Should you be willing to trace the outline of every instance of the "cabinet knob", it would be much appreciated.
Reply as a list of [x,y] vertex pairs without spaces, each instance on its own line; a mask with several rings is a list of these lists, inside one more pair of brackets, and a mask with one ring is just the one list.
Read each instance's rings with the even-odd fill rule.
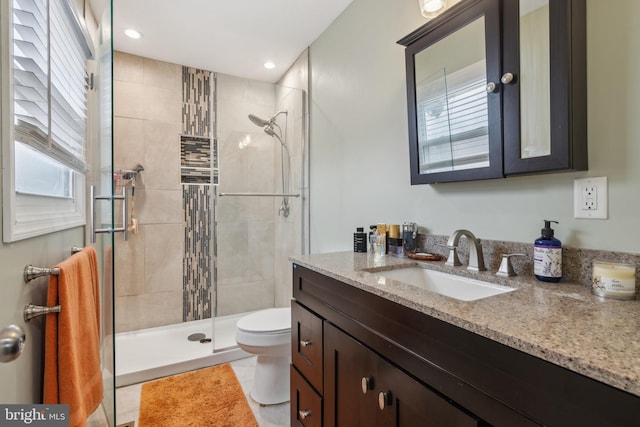
[[301,419],[305,419],[310,416],[311,416],[312,412],[313,411],[306,409],[308,410],[300,410],[299,412],[299,416]]
[[300,343],[301,347],[306,347],[311,345],[312,343],[312,341],[310,340],[300,340]]
[[489,82],[486,86],[486,92],[489,93],[495,92],[497,89],[497,85],[493,82]]
[[501,82],[504,84],[508,84],[512,82],[514,79],[514,75],[511,73],[504,73],[501,78]]
[[368,377],[363,377],[361,380],[361,385],[362,393],[365,394],[370,390],[373,388],[372,385],[372,378]]
[[384,410],[386,406],[388,406],[391,402],[391,393],[389,392],[380,392],[378,396],[378,403],[380,410]]

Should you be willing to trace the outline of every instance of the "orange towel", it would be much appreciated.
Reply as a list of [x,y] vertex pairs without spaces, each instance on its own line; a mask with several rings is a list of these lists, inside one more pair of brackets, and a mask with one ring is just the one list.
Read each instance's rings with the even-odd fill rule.
[[87,247],[56,266],[61,269],[60,275],[50,275],[47,306],[61,305],[61,313],[47,314],[45,337],[45,358],[43,403],[48,404],[70,404],[70,427],[86,426],[87,417],[99,406],[103,396],[103,388],[100,358],[100,304],[97,259],[95,249]]

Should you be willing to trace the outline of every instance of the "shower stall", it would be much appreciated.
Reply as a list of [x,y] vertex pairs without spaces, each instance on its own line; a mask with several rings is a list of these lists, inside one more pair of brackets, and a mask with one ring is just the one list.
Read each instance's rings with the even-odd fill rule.
[[[308,251],[307,127],[307,100],[304,90],[209,72],[116,52],[114,58],[114,160],[116,169],[139,164],[145,169],[136,176],[131,219],[136,225],[136,233],[130,233],[129,241],[115,241],[115,273],[116,385],[121,386],[229,361],[249,355],[237,348],[234,337],[236,321],[246,313],[266,308],[289,306],[291,297],[291,267],[288,256]],[[135,96],[137,85],[143,93],[161,96],[167,104],[152,111],[131,109],[129,96]],[[136,67],[148,74],[155,73],[153,79],[141,80],[131,70]]]

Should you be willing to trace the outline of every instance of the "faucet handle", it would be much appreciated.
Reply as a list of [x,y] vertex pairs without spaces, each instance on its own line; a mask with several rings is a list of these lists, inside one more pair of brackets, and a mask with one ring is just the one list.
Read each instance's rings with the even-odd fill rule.
[[497,276],[506,277],[511,277],[517,275],[514,270],[511,261],[511,257],[518,256],[525,256],[525,254],[519,253],[513,254],[503,254],[501,263],[499,269],[496,273]]
[[462,265],[459,259],[457,252],[457,245],[439,244],[437,245],[440,246],[446,247],[449,249],[449,253],[446,263],[445,261],[445,265],[452,266],[458,266]]

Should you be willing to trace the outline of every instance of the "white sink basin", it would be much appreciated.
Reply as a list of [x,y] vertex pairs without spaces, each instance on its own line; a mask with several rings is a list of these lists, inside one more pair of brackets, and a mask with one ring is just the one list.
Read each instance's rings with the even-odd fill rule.
[[383,271],[372,273],[378,276],[387,279],[391,279],[457,299],[464,301],[472,301],[508,292],[514,291],[516,289],[481,281],[467,278],[432,270],[416,267],[408,267],[387,271]]

